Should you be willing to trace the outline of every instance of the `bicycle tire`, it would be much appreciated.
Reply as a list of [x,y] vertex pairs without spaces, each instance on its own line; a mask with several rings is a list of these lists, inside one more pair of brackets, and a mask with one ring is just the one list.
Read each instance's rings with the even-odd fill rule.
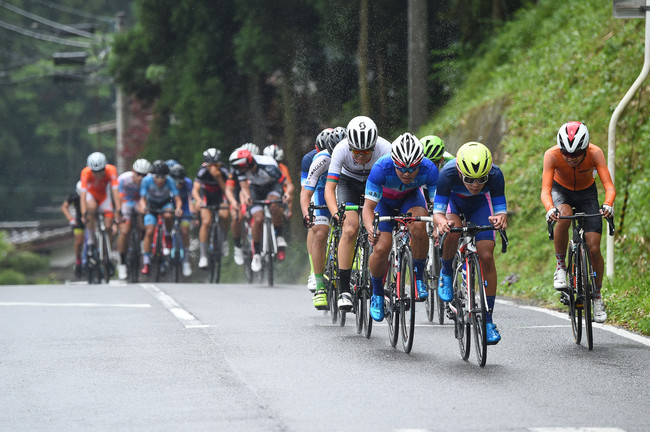
[[402,345],[405,353],[410,353],[413,345],[415,325],[415,297],[416,283],[414,275],[413,260],[411,251],[408,246],[404,246],[400,263],[400,296],[399,303],[401,323],[401,327]]
[[162,226],[157,226],[154,230],[154,238],[155,240],[154,251],[152,255],[152,265],[155,283],[160,281],[162,261]]
[[486,317],[487,312],[484,281],[478,255],[471,255],[470,282],[470,316],[472,325],[474,329],[473,335],[477,361],[480,367],[486,366],[487,354]]
[[182,238],[180,234],[177,230],[174,230],[172,236],[172,248],[170,258],[171,265],[173,269],[171,273],[171,277],[173,277],[174,282],[179,283],[181,278],[182,270],[183,258],[184,254],[183,247]]
[[331,317],[331,323],[337,323],[339,310],[337,305],[339,292],[338,283],[338,255],[337,250],[340,233],[339,229],[336,229],[331,237],[328,252],[325,275],[327,293],[328,307]]
[[388,325],[389,342],[392,347],[396,347],[397,342],[399,335],[399,310],[396,301],[396,271],[394,265],[394,250],[389,255],[389,266],[385,280],[384,291],[385,294],[388,298],[388,308],[384,307],[386,311],[385,315]]
[[592,296],[594,284],[590,270],[589,250],[582,244],[580,247],[581,262],[582,282],[584,301],[583,305],[585,328],[585,334],[586,334],[588,350],[593,350],[593,328],[592,324],[593,320],[592,313]]
[[86,266],[87,264],[88,278],[88,284],[94,284],[96,280],[95,279],[97,271],[98,271],[97,260],[95,252],[95,246],[88,245],[87,252],[87,261]]
[[353,313],[355,316],[356,334],[360,334],[363,332],[364,324],[363,312],[364,308],[362,304],[362,266],[361,262],[363,253],[361,244],[360,243],[358,238],[355,247],[352,268],[352,273],[351,278],[353,289]]
[[208,266],[208,283],[219,283],[221,266],[221,257],[222,239],[220,226],[218,220],[219,219],[214,218],[210,228],[209,237]]
[[108,236],[105,232],[101,232],[102,244],[102,272],[104,277],[104,281],[108,284],[112,275],[113,267],[109,251],[109,241]]
[[132,226],[130,230],[128,238],[127,263],[129,279],[130,283],[137,283],[139,276],[140,254],[140,238],[138,230],[135,226]]
[[577,286],[579,282],[579,278],[577,274],[576,263],[576,257],[572,240],[568,260],[567,268],[569,272],[567,293],[569,306],[569,315],[572,327],[572,331],[575,343],[580,345],[582,334],[582,306],[579,307],[578,300],[579,295]]
[[466,313],[468,306],[466,296],[466,289],[464,280],[463,261],[462,255],[458,252],[455,257],[453,263],[454,275],[453,284],[454,294],[453,301],[457,312],[454,316],[455,328],[455,336],[458,341],[461,358],[466,361],[469,357],[470,353],[471,337],[471,326]]
[[274,283],[274,258],[275,252],[273,251],[274,241],[274,228],[270,220],[266,222],[267,234],[267,250],[265,253],[265,264],[267,276],[267,282],[269,287],[273,287]]
[[242,229],[241,233],[242,237],[241,244],[242,251],[244,272],[247,282],[250,284],[253,282],[254,274],[251,268],[252,254],[252,250],[250,232],[248,223],[244,220],[242,220]]

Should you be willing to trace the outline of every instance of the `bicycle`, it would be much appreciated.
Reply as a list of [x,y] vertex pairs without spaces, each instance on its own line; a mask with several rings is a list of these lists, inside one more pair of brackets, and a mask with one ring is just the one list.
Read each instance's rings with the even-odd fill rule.
[[[427,256],[427,261],[424,273],[424,278],[427,285],[427,289],[429,293],[425,303],[428,322],[432,322],[435,316],[436,310],[438,314],[438,322],[440,325],[444,324],[445,318],[446,303],[440,300],[437,289],[441,267],[439,248],[436,247],[434,240],[434,232],[435,228],[433,223],[427,223],[427,231],[429,238],[429,250]],[[429,205],[429,214],[432,215],[432,205]]]
[[222,246],[226,234],[222,233],[219,214],[219,210],[229,209],[229,206],[225,204],[218,204],[204,207],[212,212],[212,220],[210,226],[208,241],[208,283],[219,283],[221,273],[222,253]]
[[167,213],[173,214],[175,210],[149,210],[146,212],[156,216],[157,220],[154,230],[152,241],[151,260],[151,266],[153,273],[154,281],[159,283],[161,275],[165,274],[167,270],[167,259],[169,253],[164,250],[166,249],[164,238],[167,234],[167,231],[165,227],[163,215]]
[[[459,242],[457,251],[452,262],[453,276],[453,299],[448,305],[448,311],[455,324],[455,337],[458,341],[460,351],[462,359],[466,361],[470,356],[471,336],[473,330],[477,361],[480,367],[485,367],[487,358],[487,348],[486,319],[487,309],[485,289],[487,284],[484,278],[476,244],[476,234],[485,231],[498,231],[502,241],[502,253],[507,252],[508,240],[504,229],[496,229],[491,225],[475,225],[470,222],[461,227],[452,227],[449,232],[458,232],[462,234]],[[444,233],[440,240],[440,249],[443,245],[448,233]]]
[[95,238],[95,242],[91,245],[87,243],[87,257],[88,279],[88,284],[101,283],[102,279],[108,284],[114,273],[115,268],[111,260],[111,253],[110,238],[106,230],[105,219],[105,214],[109,211],[98,211],[95,213],[96,219],[96,225],[95,232],[91,234]]
[[[580,345],[582,337],[582,318],[584,309],[584,320],[588,349],[593,350],[593,330],[592,326],[593,318],[593,294],[595,290],[595,281],[596,275],[592,266],[589,250],[584,234],[584,222],[587,218],[604,217],[601,213],[587,214],[580,212],[570,216],[562,216],[558,218],[571,220],[572,236],[568,252],[567,265],[568,288],[561,292],[561,302],[569,308],[569,314],[575,343]],[[609,227],[608,236],[614,236],[614,223],[612,217],[606,218]],[[548,222],[549,239],[553,240],[554,236],[553,229],[556,222]]]
[[169,263],[171,267],[170,280],[173,279],[174,282],[178,283],[182,274],[182,270],[186,252],[184,246],[180,228],[181,219],[175,215],[173,226],[169,233],[171,240],[171,247],[169,259]]
[[389,267],[386,275],[384,288],[386,317],[388,323],[389,341],[392,347],[396,346],[401,327],[402,346],[406,353],[410,353],[414,339],[416,303],[418,299],[411,246],[411,236],[408,225],[414,222],[433,222],[433,216],[413,216],[409,213],[387,216],[381,216],[376,212],[374,216],[373,229],[374,233],[378,236],[378,223],[383,222],[389,222],[396,223],[392,233],[392,246],[389,255]]
[[275,231],[270,210],[270,206],[273,204],[284,204],[281,199],[266,200],[256,200],[252,201],[252,205],[259,205],[263,206],[264,217],[263,222],[262,249],[260,253],[262,260],[262,269],[261,274],[266,276],[269,287],[274,285],[274,272],[273,263],[277,256],[278,249]]
[[247,281],[249,284],[253,282],[255,275],[251,268],[251,264],[254,246],[252,235],[250,220],[250,216],[246,210],[246,206],[242,206],[242,214],[241,221],[242,227],[241,231],[243,239],[241,243],[242,247],[243,265],[244,271]]
[[137,283],[139,276],[139,268],[142,256],[141,245],[141,236],[140,219],[141,215],[139,212],[133,211],[130,216],[131,218],[131,222],[127,240],[128,244],[126,254],[126,262],[130,283]]
[[[363,334],[367,338],[371,337],[373,320],[370,314],[370,309],[372,293],[372,286],[368,264],[369,257],[372,251],[372,247],[368,239],[368,234],[364,224],[360,221],[359,232],[355,244],[353,260],[351,281],[353,286],[353,311],[355,315],[357,334]],[[350,207],[355,207],[361,218],[362,206],[346,206],[346,210]]]

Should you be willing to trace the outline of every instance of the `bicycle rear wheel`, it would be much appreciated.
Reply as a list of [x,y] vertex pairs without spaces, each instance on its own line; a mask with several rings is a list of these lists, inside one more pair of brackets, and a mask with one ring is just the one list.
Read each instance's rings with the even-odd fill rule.
[[388,323],[389,342],[392,347],[396,346],[399,335],[399,310],[397,302],[396,289],[396,281],[397,273],[394,264],[394,251],[391,251],[389,258],[389,266],[385,280],[384,291],[385,297],[388,297],[387,308],[385,307],[386,312],[385,316]]
[[592,314],[592,295],[595,284],[592,277],[589,256],[589,251],[581,245],[580,250],[581,258],[582,286],[583,290],[582,291],[584,299],[584,311],[585,331],[587,339],[588,349],[593,350],[593,328],[592,323],[593,319]]
[[241,241],[242,253],[244,261],[243,266],[246,279],[249,284],[253,282],[254,273],[251,268],[252,254],[252,238],[249,231],[249,226],[247,222],[243,220],[242,225],[242,239]]
[[469,307],[470,315],[470,320],[474,330],[473,334],[478,365],[484,367],[486,363],[487,355],[486,318],[487,311],[486,304],[485,293],[484,289],[485,287],[479,260],[478,256],[472,255],[470,263],[470,303]]
[[161,226],[156,226],[154,233],[154,240],[155,238],[154,246],[154,250],[152,256],[152,267],[155,283],[160,281],[162,261],[162,240],[163,235]]
[[182,269],[184,253],[182,240],[181,236],[179,232],[175,230],[172,236],[172,248],[170,258],[172,268],[172,272],[170,274],[170,278],[173,278],[173,282],[179,283],[181,278]]
[[109,241],[107,233],[101,233],[101,251],[102,263],[101,262],[102,269],[102,273],[105,281],[108,285],[113,272],[113,266],[110,255],[109,250]]
[[137,283],[139,275],[140,255],[140,237],[137,228],[132,227],[129,233],[128,242],[127,258],[126,260],[128,268],[129,280],[132,283]]
[[221,257],[222,241],[221,228],[218,220],[214,220],[212,224],[210,234],[209,257],[208,263],[209,273],[209,283],[219,283],[221,267]]
[[267,281],[269,286],[272,287],[274,284],[274,256],[275,254],[273,250],[274,246],[274,238],[273,234],[274,228],[271,222],[267,220],[266,224],[267,230],[267,250],[265,253],[265,263],[267,275]]
[[96,282],[100,282],[99,267],[96,251],[96,245],[88,245],[87,252],[87,262],[88,280],[88,284],[93,284]]
[[403,249],[402,258],[400,265],[400,297],[399,302],[401,321],[401,325],[402,343],[405,353],[410,353],[413,344],[415,325],[415,293],[416,283],[414,275],[413,260],[411,251],[408,246]]
[[328,247],[328,253],[324,277],[327,293],[328,308],[331,315],[331,323],[337,323],[339,310],[337,305],[339,292],[338,283],[338,255],[337,251],[339,238],[338,229],[330,239],[330,243]]
[[572,244],[569,255],[567,268],[569,272],[568,279],[568,286],[567,293],[569,308],[569,315],[572,326],[572,330],[575,343],[580,345],[582,334],[582,311],[583,305],[578,292],[578,285],[581,278],[578,276],[576,266],[576,257]]
[[452,301],[457,311],[454,316],[455,326],[455,336],[458,341],[461,356],[463,360],[467,360],[470,354],[471,332],[470,322],[468,316],[469,301],[467,300],[466,291],[465,272],[463,268],[464,259],[458,252],[453,260],[454,277],[453,281],[454,297]]

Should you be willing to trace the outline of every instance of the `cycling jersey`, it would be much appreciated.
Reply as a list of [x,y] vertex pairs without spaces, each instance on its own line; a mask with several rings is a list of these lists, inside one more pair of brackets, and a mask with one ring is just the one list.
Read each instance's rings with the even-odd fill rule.
[[302,157],[301,168],[301,186],[304,186],[310,169],[311,164],[315,155],[319,152],[317,149],[313,149]]
[[[180,196],[182,203],[182,208],[183,212],[182,219],[187,220],[191,219],[192,217],[190,210],[189,203],[191,199],[191,193],[193,184],[191,179],[188,177],[186,177],[180,182],[175,181],[178,191],[178,195]],[[179,188],[178,183],[182,182],[182,184]]]
[[76,186],[75,188],[66,199],[66,203],[74,208],[75,212],[75,224],[72,228],[73,230],[81,228],[81,229],[86,228],[81,219],[80,197],[76,190]]
[[338,182],[341,175],[344,175],[362,182],[366,181],[372,167],[380,157],[390,153],[391,143],[382,137],[378,137],[371,159],[366,164],[358,164],[353,158],[353,154],[349,147],[347,138],[338,143],[332,153],[327,179],[327,182]]
[[418,174],[410,184],[404,184],[397,174],[391,155],[387,154],[380,158],[373,167],[367,179],[365,193],[365,198],[379,203],[382,198],[388,200],[399,200],[405,198],[413,190],[426,185],[430,193],[430,198],[433,199],[435,193],[438,176],[438,170],[434,163],[425,157],[419,166]]
[[110,185],[114,190],[118,190],[118,179],[116,166],[107,163],[104,170],[103,176],[99,178],[95,176],[95,174],[89,167],[85,167],[81,172],[80,178],[81,184],[81,190],[86,192],[93,196],[98,203],[104,202],[107,197],[107,186]]
[[[331,156],[327,150],[324,150],[317,153],[313,158],[313,160],[309,168],[307,177],[303,186],[304,186],[305,190],[314,191],[313,199],[314,205],[326,205],[324,193],[328,170],[331,160]],[[328,209],[316,209],[313,213],[317,216],[327,216],[327,223],[331,215]],[[324,222],[325,220],[321,218],[317,221]]]
[[157,209],[161,208],[166,204],[172,202],[172,198],[179,195],[179,193],[174,181],[171,177],[167,176],[162,187],[158,187],[155,182],[153,176],[149,174],[142,179],[140,190],[140,195],[145,198],[150,209]]
[[545,152],[543,166],[541,199],[547,211],[554,207],[552,196],[553,180],[565,188],[572,191],[580,191],[585,190],[595,183],[594,170],[598,173],[605,190],[605,198],[604,203],[612,207],[616,194],[615,188],[606,164],[606,160],[601,149],[590,143],[583,159],[577,167],[571,167],[563,158],[560,148],[556,145]]
[[[195,181],[201,183],[201,189],[204,194],[215,196],[217,195],[221,196],[224,192],[219,182],[209,171],[207,163],[203,163],[198,169]],[[230,176],[230,171],[224,166],[219,165],[219,168],[224,184]]]
[[125,204],[127,202],[135,202],[139,200],[140,196],[140,185],[136,182],[135,177],[136,175],[131,171],[123,173],[118,177],[118,191],[122,200],[122,204]]
[[[283,163],[278,163],[278,166],[280,170],[286,179],[287,179],[288,183],[292,183],[292,179],[291,179],[288,167]],[[285,189],[286,191],[286,187],[285,185]]]

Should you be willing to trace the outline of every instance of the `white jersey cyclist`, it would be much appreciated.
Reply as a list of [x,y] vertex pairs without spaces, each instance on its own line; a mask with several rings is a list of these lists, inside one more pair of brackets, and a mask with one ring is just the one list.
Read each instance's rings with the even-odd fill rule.
[[386,154],[390,154],[391,143],[382,137],[378,137],[374,149],[371,159],[366,164],[358,164],[353,158],[347,138],[338,143],[333,152],[332,157],[327,176],[328,181],[333,181],[337,182],[342,175],[358,180],[365,183],[371,169],[378,159]]

